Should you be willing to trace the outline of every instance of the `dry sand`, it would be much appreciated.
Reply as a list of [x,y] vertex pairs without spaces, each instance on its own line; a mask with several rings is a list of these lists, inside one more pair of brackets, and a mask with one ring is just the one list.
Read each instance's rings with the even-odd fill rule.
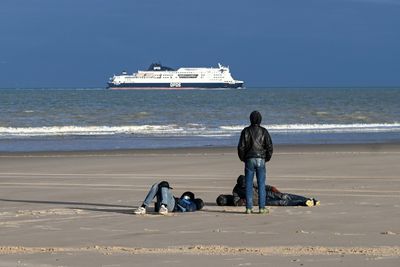
[[[369,145],[337,145],[277,146],[272,160],[268,165],[268,182],[283,191],[318,198],[322,204],[317,207],[271,207],[269,215],[244,215],[244,207],[217,207],[214,200],[220,193],[230,193],[237,177],[243,170],[243,165],[237,158],[235,148],[215,148],[81,152],[0,154],[0,266],[187,266],[264,266],[268,264],[275,266],[400,266],[400,144]],[[142,201],[150,185],[162,179],[169,180],[177,196],[189,189],[205,200],[206,206],[203,211],[192,213],[177,213],[166,216],[150,213],[144,216],[136,216],[131,213]]]

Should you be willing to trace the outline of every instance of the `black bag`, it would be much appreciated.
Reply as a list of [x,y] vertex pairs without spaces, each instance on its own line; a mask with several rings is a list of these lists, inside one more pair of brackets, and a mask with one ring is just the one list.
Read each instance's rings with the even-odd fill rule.
[[217,197],[216,202],[218,206],[234,206],[233,195],[228,195],[222,194]]

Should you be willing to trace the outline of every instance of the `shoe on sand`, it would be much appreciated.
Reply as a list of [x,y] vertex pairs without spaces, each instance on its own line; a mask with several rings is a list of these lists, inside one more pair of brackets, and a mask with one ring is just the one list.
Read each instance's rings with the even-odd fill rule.
[[162,204],[159,210],[159,214],[166,215],[168,214],[168,209],[163,205]]
[[253,213],[252,209],[246,208],[246,209],[245,213],[248,214],[252,214]]
[[314,200],[313,199],[309,199],[305,202],[306,206],[310,207],[313,206],[314,206]]
[[269,210],[265,208],[261,208],[259,211],[259,214],[268,214],[269,212]]
[[145,215],[146,213],[146,209],[144,207],[140,207],[134,211],[134,214],[139,215]]
[[313,199],[314,206],[319,206],[320,205],[320,201],[317,200],[313,198],[312,201]]

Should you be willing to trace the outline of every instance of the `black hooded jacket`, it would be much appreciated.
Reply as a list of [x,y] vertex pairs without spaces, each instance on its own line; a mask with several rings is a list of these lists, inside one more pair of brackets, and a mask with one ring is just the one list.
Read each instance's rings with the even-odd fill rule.
[[241,161],[245,161],[250,158],[263,158],[267,162],[271,159],[273,151],[273,146],[271,138],[268,132],[265,128],[260,126],[262,118],[260,113],[256,111],[253,111],[250,116],[251,125],[247,127],[242,130],[240,138],[237,149],[238,149],[238,155]]

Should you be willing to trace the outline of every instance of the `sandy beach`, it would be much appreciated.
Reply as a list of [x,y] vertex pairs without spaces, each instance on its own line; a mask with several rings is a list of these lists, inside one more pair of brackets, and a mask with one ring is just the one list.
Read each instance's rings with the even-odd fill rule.
[[[263,266],[267,264],[274,266],[400,266],[400,144],[354,144],[350,145],[322,145],[276,146],[273,158],[267,167],[267,182],[282,191],[317,198],[322,204],[316,207],[271,207],[268,215],[244,215],[244,207],[219,207],[214,203],[219,194],[230,194],[237,178],[243,171],[243,164],[238,160],[235,148],[201,148],[70,152],[6,153],[0,154],[0,266],[187,266]],[[151,184],[160,180],[168,180],[177,196],[189,189],[206,202],[204,210],[193,213],[177,213],[166,216],[150,213],[144,216],[136,216],[131,213],[141,203]]]

